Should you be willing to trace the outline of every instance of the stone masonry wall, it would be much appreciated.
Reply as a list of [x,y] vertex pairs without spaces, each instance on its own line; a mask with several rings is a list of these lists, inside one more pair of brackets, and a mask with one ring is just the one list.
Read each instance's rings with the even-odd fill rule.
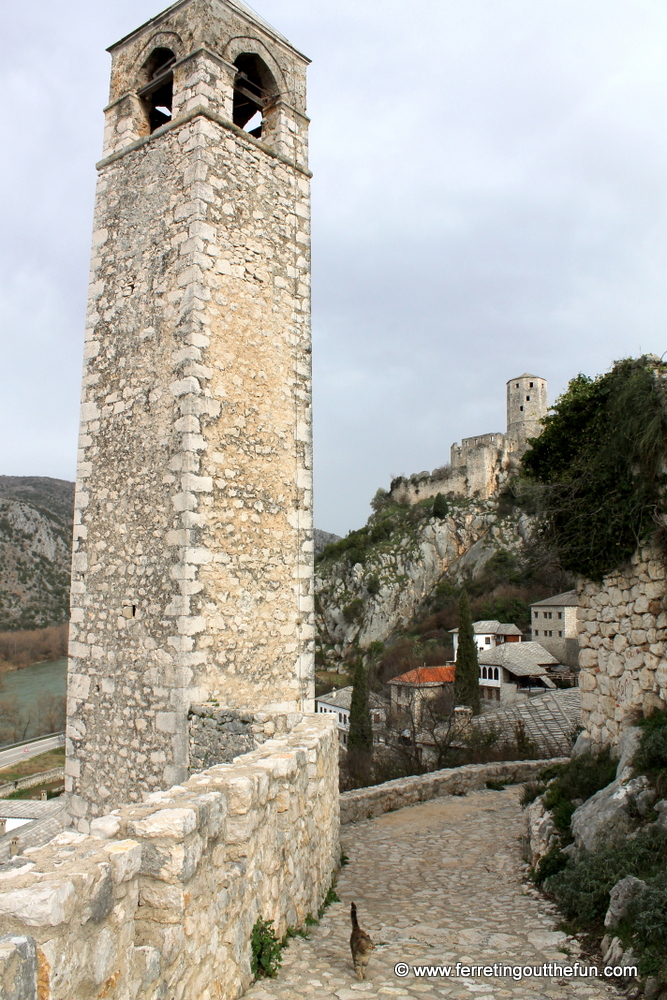
[[[185,0],[112,47],[111,99],[97,191],[85,350],[73,552],[66,775],[69,807],[79,830],[86,833],[91,820],[121,802],[138,801],[142,792],[166,788],[188,777],[188,706],[212,699],[232,708],[287,712],[312,710],[314,691],[314,629],[310,380],[309,185],[304,58],[252,13],[223,0]],[[249,135],[230,120],[237,53],[257,53],[274,76],[279,94],[271,107],[263,140]],[[151,134],[137,90],[145,83],[146,62],[159,46],[175,52],[173,119]]]
[[485,788],[487,781],[513,783],[528,781],[546,767],[556,763],[563,763],[569,758],[554,758],[550,760],[504,762],[463,766],[392,780],[376,786],[349,791],[340,795],[340,825],[360,821],[446,795],[464,795],[471,791]]
[[34,976],[41,975],[41,996],[56,1000],[159,1000],[225,1000],[239,996],[250,983],[251,929],[258,918],[273,920],[278,937],[290,926],[302,926],[308,914],[315,914],[327,891],[339,859],[338,739],[333,719],[309,715],[282,738],[276,738],[232,764],[220,764],[167,791],[149,795],[143,805],[126,805],[93,822],[90,836],[68,830],[46,846],[21,855],[0,875],[0,953],[0,981],[11,998],[11,977],[32,977],[34,992],[17,992],[16,1000],[36,996]]
[[189,760],[191,773],[203,770],[219,763],[230,763],[238,756],[259,748],[269,738],[283,736],[304,718],[299,712],[286,715],[257,712],[241,712],[221,707],[214,703],[191,706],[189,714],[189,731],[190,747]]
[[667,569],[663,555],[655,546],[647,545],[636,552],[628,566],[604,579],[601,585],[591,582],[582,582],[579,587],[579,656],[582,723],[596,745],[617,744],[622,732],[642,716],[667,706]]

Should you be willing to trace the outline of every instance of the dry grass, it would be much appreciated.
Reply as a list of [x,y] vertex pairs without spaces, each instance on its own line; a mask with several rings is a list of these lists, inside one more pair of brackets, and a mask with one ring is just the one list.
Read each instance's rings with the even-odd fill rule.
[[0,770],[0,783],[15,780],[50,770],[57,767],[64,766],[65,760],[65,747],[55,749],[21,762],[9,766]]

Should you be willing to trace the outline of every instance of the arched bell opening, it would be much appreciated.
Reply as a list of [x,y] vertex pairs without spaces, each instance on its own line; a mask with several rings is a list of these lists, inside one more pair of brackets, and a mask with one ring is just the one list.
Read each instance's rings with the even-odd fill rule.
[[261,138],[266,129],[267,123],[266,115],[278,96],[278,89],[273,75],[260,57],[253,53],[242,53],[234,61],[237,71],[234,82],[233,103],[233,123],[257,138]]
[[173,66],[176,60],[176,55],[170,49],[161,47],[154,50],[144,66],[142,76],[149,81],[136,92],[145,106],[151,133],[171,120],[172,116],[173,96]]

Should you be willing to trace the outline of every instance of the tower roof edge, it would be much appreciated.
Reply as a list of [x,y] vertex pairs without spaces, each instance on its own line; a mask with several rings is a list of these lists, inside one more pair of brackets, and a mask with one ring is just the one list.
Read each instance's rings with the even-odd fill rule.
[[[285,45],[308,64],[312,61],[299,50],[284,36],[252,9],[240,0],[215,0],[215,2],[228,6],[257,26],[274,37],[274,39]],[[106,51],[111,53],[151,26],[156,26],[179,9],[186,7],[197,0],[178,0],[173,4],[109,46]]]
[[537,378],[547,381],[541,376],[537,376],[528,372],[524,372],[524,373],[518,376],[508,379],[506,385],[513,381],[517,378]]

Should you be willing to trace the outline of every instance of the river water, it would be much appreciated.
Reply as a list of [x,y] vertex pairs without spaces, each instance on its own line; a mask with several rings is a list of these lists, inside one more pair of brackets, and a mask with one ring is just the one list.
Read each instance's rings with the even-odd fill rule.
[[[28,710],[36,705],[41,695],[65,696],[66,690],[67,658],[33,665],[22,669],[0,674],[0,702],[16,700],[19,709]],[[27,733],[26,738],[38,734],[32,730]]]

